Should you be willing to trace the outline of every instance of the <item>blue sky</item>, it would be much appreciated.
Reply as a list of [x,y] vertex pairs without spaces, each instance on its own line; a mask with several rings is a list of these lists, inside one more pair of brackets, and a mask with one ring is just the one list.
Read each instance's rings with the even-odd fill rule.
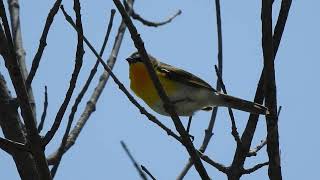
[[[110,79],[97,105],[97,109],[90,119],[75,145],[64,157],[56,176],[56,180],[69,179],[138,179],[139,177],[120,145],[120,140],[124,140],[138,162],[144,165],[159,179],[174,179],[181,171],[188,159],[187,152],[180,144],[144,117],[128,100],[111,79]],[[317,174],[320,144],[316,139],[318,130],[320,124],[316,114],[318,107],[320,86],[317,82],[319,75],[319,55],[320,25],[312,20],[320,16],[319,9],[320,1],[297,1],[293,2],[281,44],[276,59],[276,72],[278,104],[283,106],[279,122],[280,147],[283,178],[294,180],[315,178]],[[214,66],[217,62],[217,39],[214,1],[158,1],[154,0],[144,1],[136,0],[135,10],[148,20],[161,21],[181,9],[183,13],[170,24],[157,28],[143,26],[138,22],[134,22],[144,42],[148,52],[165,62],[192,72],[214,85],[216,81]],[[260,1],[221,1],[224,64],[223,75],[229,94],[247,99],[252,101],[263,64],[261,42]],[[44,86],[48,85],[49,101],[49,110],[44,132],[48,130],[63,99],[67,88],[73,67],[76,47],[76,33],[66,22],[60,11],[56,17],[47,40],[47,44],[37,75],[32,84],[36,98],[38,119],[42,111]],[[27,53],[27,61],[29,68],[37,48],[46,17],[54,2],[46,0],[33,3],[21,1],[21,19],[24,45]],[[81,1],[84,33],[98,50],[101,46],[111,8],[116,8],[111,1],[95,1]],[[225,108],[220,108],[214,130],[214,135],[206,153],[213,159],[226,165],[231,163],[235,149],[235,143],[231,134],[231,124]],[[128,66],[124,59],[135,49],[127,31],[113,72],[129,89]],[[190,133],[195,136],[195,147],[201,145],[205,129],[208,124],[211,113],[199,111],[194,117]],[[10,156],[0,150],[0,179],[20,179]],[[85,48],[84,62],[75,94],[79,91],[95,61],[93,54]],[[104,57],[106,59],[110,52],[121,17],[117,11],[112,31]],[[261,118],[252,145],[258,144],[266,135],[265,118]],[[61,139],[66,123],[65,117],[59,133],[47,148],[46,153],[49,154],[55,150]],[[267,160],[265,147],[257,157],[248,158],[244,166],[248,167]],[[237,126],[241,134],[248,118],[248,113],[235,111]],[[251,175],[242,176],[244,180],[267,179],[267,168],[263,168]],[[204,163],[212,179],[226,179],[225,175]],[[147,107],[147,110],[155,115],[170,128],[175,129],[170,118],[158,115]],[[199,179],[196,171],[192,168],[185,179]],[[64,1],[67,12],[72,13],[72,2]],[[274,18],[278,13],[279,1],[275,1]],[[92,91],[98,81],[98,76],[90,87]],[[1,60],[1,73],[6,74]],[[182,117],[183,122],[187,125],[187,119]],[[89,98],[90,92],[85,98],[84,103]],[[84,109],[81,105],[78,112]],[[69,108],[66,117],[71,112]],[[146,106],[140,99],[142,106]],[[102,72],[101,66],[98,75]]]

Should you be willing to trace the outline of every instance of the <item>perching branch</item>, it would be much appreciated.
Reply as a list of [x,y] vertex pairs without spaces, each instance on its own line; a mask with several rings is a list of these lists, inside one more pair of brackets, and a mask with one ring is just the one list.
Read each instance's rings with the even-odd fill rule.
[[[219,74],[222,76],[223,60],[223,55],[222,36],[221,16],[220,5],[220,0],[215,0],[216,16],[217,29],[218,49],[218,68],[220,72]],[[218,108],[217,106],[213,108],[213,109],[209,123],[207,129],[205,129],[205,135],[199,150],[200,152],[204,153],[213,135],[213,128],[215,124],[216,117],[217,117]],[[193,165],[193,164],[190,158],[189,159],[187,163],[181,172],[178,176],[177,179],[182,180]],[[221,86],[219,81],[217,80],[216,86],[216,90],[219,91],[221,90]]]
[[130,32],[132,39],[147,68],[148,72],[153,83],[156,88],[157,92],[164,104],[164,108],[170,115],[174,123],[177,130],[181,136],[182,141],[194,163],[197,170],[202,179],[210,179],[201,161],[199,156],[190,139],[189,136],[179,118],[174,108],[162,86],[154,70],[150,60],[146,51],[144,47],[144,44],[132,22],[130,18],[119,0],[112,0],[117,7]]

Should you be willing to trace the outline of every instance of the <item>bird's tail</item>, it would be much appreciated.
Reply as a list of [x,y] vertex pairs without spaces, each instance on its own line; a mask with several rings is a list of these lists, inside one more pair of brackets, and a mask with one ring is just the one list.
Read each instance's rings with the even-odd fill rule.
[[219,92],[219,97],[220,101],[219,105],[222,106],[228,107],[255,114],[265,114],[263,115],[269,114],[268,108],[265,107],[265,106],[252,102],[235,97],[228,95],[220,93]]

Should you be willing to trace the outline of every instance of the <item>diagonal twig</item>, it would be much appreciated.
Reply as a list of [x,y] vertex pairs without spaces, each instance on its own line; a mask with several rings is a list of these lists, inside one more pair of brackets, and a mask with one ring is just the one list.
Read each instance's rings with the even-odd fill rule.
[[128,148],[124,142],[125,141],[120,141],[121,145],[130,159],[133,164],[135,168],[138,172],[141,178],[141,179],[146,180],[147,180],[147,178],[143,171],[141,169],[137,162],[134,158],[130,152]]
[[156,179],[145,166],[141,165],[141,169],[147,174],[149,175],[149,176],[152,180],[156,180]]
[[248,169],[244,169],[242,173],[245,174],[249,174],[254,172],[265,166],[269,165],[269,162],[266,162],[258,164],[253,167]]
[[31,68],[28,76],[26,80],[26,86],[28,89],[31,85],[33,79],[39,66],[42,55],[47,44],[46,41],[50,28],[53,22],[54,18],[57,13],[59,9],[60,3],[61,5],[62,0],[57,0],[54,4],[49,13],[47,17],[44,29],[41,36],[39,46],[37,51],[33,59]]
[[[265,139],[261,141],[259,145],[258,145],[253,149],[251,149],[248,153],[247,157],[256,156],[259,151],[267,144],[267,138],[265,138]],[[278,115],[278,120],[282,109],[282,106],[279,106],[278,112],[277,117]]]
[[[228,108],[228,111],[232,125],[232,134],[235,140],[239,146],[242,146],[242,143],[238,132],[237,129],[234,116],[233,112],[231,108]],[[225,95],[226,93],[227,95],[227,91],[223,82],[222,78],[220,74],[217,66],[215,64],[215,69],[219,82],[220,80],[221,87]]]
[[202,163],[200,158],[187,133],[176,112],[174,107],[170,101],[159,80],[157,76],[146,51],[144,47],[144,44],[132,22],[130,18],[119,0],[112,0],[117,7],[121,15],[127,26],[135,45],[138,50],[139,54],[141,55],[145,65],[147,68],[150,77],[153,83],[156,88],[157,92],[164,104],[164,108],[170,115],[173,121],[175,126],[181,137],[183,144],[187,150],[195,165],[196,170],[203,179],[210,179]]
[[48,99],[47,86],[45,86],[44,101],[44,106],[43,113],[42,113],[40,122],[38,126],[38,132],[40,133],[42,131],[46,116],[47,112],[48,104]]

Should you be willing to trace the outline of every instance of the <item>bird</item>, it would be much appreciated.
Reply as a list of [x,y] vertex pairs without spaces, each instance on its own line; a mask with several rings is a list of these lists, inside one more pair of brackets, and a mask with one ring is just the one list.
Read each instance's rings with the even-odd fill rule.
[[[196,111],[205,110],[207,111],[212,109],[212,107],[219,106],[227,107],[255,114],[262,114],[264,115],[268,114],[268,110],[265,106],[236,97],[219,92],[212,87],[205,81],[191,73],[160,61],[148,53],[148,56],[159,80],[170,101],[173,105],[178,116],[192,116]],[[132,91],[148,105],[151,109],[160,114],[166,116],[171,116],[165,110],[163,102],[159,96],[142,58],[138,52],[134,52],[126,59],[129,64],[129,71],[130,87]]]

